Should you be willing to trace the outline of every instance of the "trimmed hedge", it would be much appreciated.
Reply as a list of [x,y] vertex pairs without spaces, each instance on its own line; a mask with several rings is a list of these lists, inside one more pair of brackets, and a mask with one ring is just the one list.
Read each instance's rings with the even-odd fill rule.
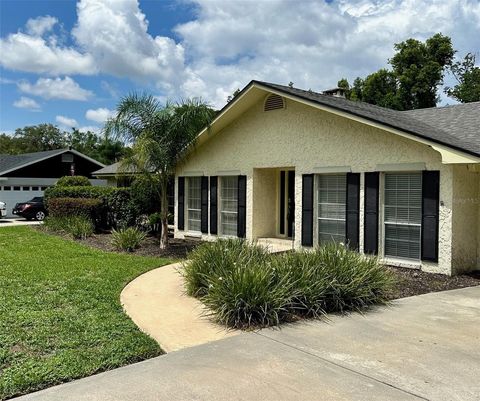
[[75,186],[92,186],[92,185],[88,178],[84,176],[63,176],[57,181],[55,185],[58,186],[64,187]]
[[81,216],[95,220],[100,213],[103,204],[102,200],[89,198],[74,198],[69,197],[65,198],[54,198],[49,200],[48,207],[50,216],[55,217],[62,217]]
[[132,199],[130,188],[126,188],[87,186],[72,186],[68,187],[52,186],[45,191],[45,201],[50,212],[50,203],[57,198],[69,198],[92,199],[99,200],[102,205],[100,213],[96,218],[96,223],[97,227],[106,228],[133,225],[141,212]]

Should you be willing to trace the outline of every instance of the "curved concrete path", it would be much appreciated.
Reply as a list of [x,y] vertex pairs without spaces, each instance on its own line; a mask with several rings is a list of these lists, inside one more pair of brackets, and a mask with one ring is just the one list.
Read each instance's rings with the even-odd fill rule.
[[125,287],[120,296],[122,304],[126,312],[139,328],[156,340],[164,351],[169,352],[222,339],[236,335],[238,331],[228,331],[222,326],[213,323],[203,315],[205,310],[203,305],[197,300],[184,294],[183,279],[177,270],[182,268],[182,263],[175,263],[152,270],[136,278]]

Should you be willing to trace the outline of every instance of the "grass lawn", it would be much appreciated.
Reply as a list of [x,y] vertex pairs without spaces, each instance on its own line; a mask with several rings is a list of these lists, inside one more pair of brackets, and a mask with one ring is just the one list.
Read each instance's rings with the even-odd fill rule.
[[159,355],[162,351],[154,340],[141,332],[123,311],[119,299],[120,292],[127,283],[138,275],[151,269],[172,262],[167,259],[104,252],[27,227],[0,228],[0,400],[46,387]]

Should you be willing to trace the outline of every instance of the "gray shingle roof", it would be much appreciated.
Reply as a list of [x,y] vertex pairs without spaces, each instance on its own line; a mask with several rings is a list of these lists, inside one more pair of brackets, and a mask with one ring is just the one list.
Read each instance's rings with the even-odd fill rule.
[[121,163],[117,162],[116,163],[109,165],[108,165],[103,168],[93,172],[92,174],[96,176],[97,175],[116,175],[118,170],[119,164]]
[[260,81],[251,81],[253,83],[307,100],[341,111],[395,128],[423,139],[427,139],[476,156],[480,156],[480,102],[467,104],[418,110],[410,111],[397,111],[361,102],[352,101],[318,93]]
[[18,168],[31,163],[66,152],[69,149],[59,149],[53,150],[40,152],[28,153],[16,155],[0,154],[0,175],[4,174],[7,171]]

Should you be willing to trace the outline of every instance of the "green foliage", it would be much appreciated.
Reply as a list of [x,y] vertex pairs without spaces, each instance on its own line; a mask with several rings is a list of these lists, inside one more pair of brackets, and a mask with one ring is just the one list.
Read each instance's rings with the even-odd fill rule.
[[117,250],[121,250],[131,252],[140,247],[141,242],[146,238],[146,235],[147,234],[135,227],[130,227],[126,228],[122,228],[118,230],[112,230],[112,244]]
[[414,39],[410,39],[394,45],[396,52],[389,62],[392,69],[382,69],[369,75],[364,79],[357,77],[352,87],[344,78],[338,83],[349,88],[347,99],[358,100],[388,108],[399,110],[408,110],[435,106],[438,98],[437,88],[442,84],[445,72],[452,63],[455,52],[450,37],[437,33],[424,42]]
[[151,177],[139,176],[132,182],[131,189],[132,198],[139,210],[141,210],[143,214],[149,214],[161,211],[160,210],[160,181],[154,176]]
[[372,305],[386,303],[393,284],[392,274],[374,258],[364,256],[335,243],[326,245],[311,252],[304,251],[287,253],[280,255],[270,255],[264,248],[236,239],[219,241],[202,245],[192,252],[190,261],[185,263],[184,274],[187,293],[200,298],[211,311],[215,320],[230,327],[242,328],[277,325],[300,316],[317,318],[331,312],[343,312],[353,310],[361,310]]
[[112,227],[126,226],[134,224],[138,216],[139,211],[131,197],[131,191],[127,188],[105,187],[98,187],[94,186],[88,187],[83,186],[79,187],[77,186],[67,187],[51,186],[45,192],[45,198],[48,209],[50,207],[50,202],[55,198],[79,198],[96,199],[102,201],[101,213],[96,215],[96,223],[97,227],[107,228]]
[[75,239],[85,239],[93,235],[94,231],[94,225],[91,219],[82,215],[74,215],[72,216],[51,216],[47,217],[44,221],[44,228],[48,231],[64,233],[70,235]]
[[88,156],[105,164],[111,164],[123,157],[129,154],[129,148],[124,145],[121,141],[113,140],[108,137],[102,137],[90,132],[81,132],[72,127],[72,132],[66,132],[62,131],[57,127],[51,124],[40,124],[35,126],[27,126],[23,128],[18,128],[13,136],[2,134],[0,136],[0,153],[11,154],[19,154],[66,148],[70,146],[74,149]]
[[51,198],[48,203],[48,208],[50,216],[55,217],[82,216],[94,220],[99,213],[102,205],[102,201],[98,199],[88,198]]
[[148,216],[148,221],[150,225],[160,224],[162,220],[161,219],[161,214],[157,212],[155,213],[153,213]]
[[29,227],[4,227],[2,231],[0,282],[0,297],[2,305],[0,309],[0,399],[6,399],[150,358],[161,354],[162,350],[152,338],[142,332],[123,311],[120,302],[120,293],[126,284],[143,273],[170,262],[166,259],[100,251],[57,236],[49,235]]
[[480,66],[475,66],[476,60],[475,54],[469,52],[462,61],[458,61],[452,64],[450,70],[458,83],[453,87],[445,87],[445,93],[451,97],[462,103],[466,103],[480,101]]
[[60,187],[77,186],[92,186],[92,185],[88,178],[83,176],[63,176],[57,181],[55,185]]

